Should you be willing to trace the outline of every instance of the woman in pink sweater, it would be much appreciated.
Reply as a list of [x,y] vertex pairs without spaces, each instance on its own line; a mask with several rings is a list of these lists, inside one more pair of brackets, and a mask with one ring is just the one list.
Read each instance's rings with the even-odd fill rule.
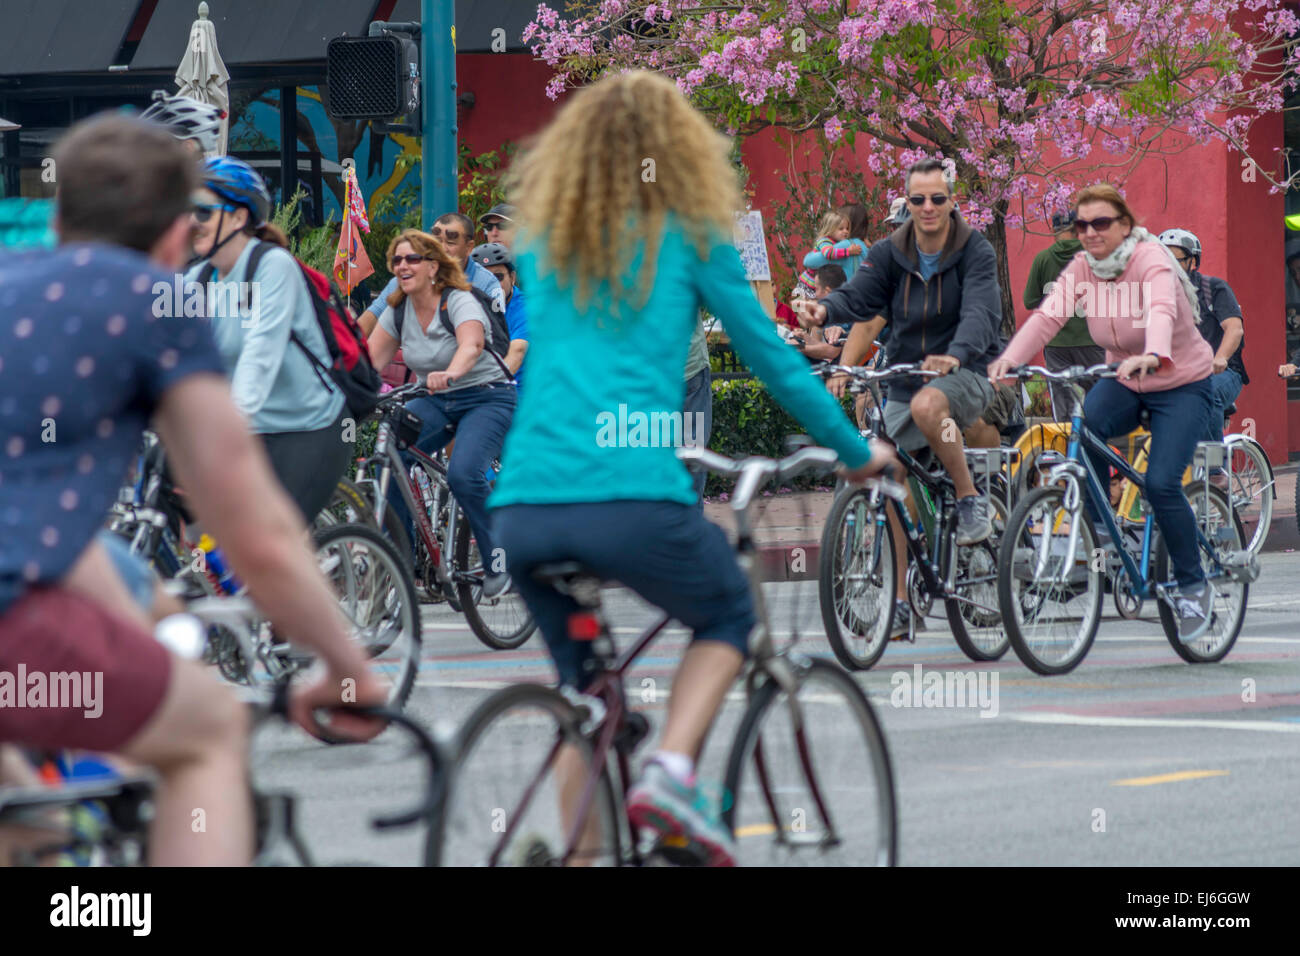
[[[1195,640],[1209,625],[1214,590],[1206,581],[1197,550],[1195,518],[1180,486],[1183,473],[1191,460],[1210,413],[1212,352],[1198,330],[1197,296],[1169,251],[1139,225],[1121,194],[1108,184],[1088,187],[1077,194],[1075,228],[1083,247],[1058,278],[1050,294],[1028,319],[987,373],[995,385],[1012,368],[1029,361],[1083,304],[1093,341],[1106,349],[1107,363],[1119,362],[1118,378],[1101,380],[1088,394],[1084,406],[1084,424],[1103,439],[1125,434],[1137,427],[1140,410],[1150,412],[1152,434],[1146,478],[1146,494],[1172,558],[1180,593],[1173,602],[1183,642]],[[1107,474],[1107,463],[1094,456],[1093,465],[1099,475]]]

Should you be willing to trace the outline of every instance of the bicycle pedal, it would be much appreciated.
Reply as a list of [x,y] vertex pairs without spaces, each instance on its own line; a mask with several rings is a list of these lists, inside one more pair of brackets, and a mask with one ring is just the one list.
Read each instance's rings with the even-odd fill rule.
[[663,836],[655,844],[649,855],[650,858],[659,857],[671,866],[684,867],[706,866],[710,857],[708,850],[701,844],[684,835],[678,836]]

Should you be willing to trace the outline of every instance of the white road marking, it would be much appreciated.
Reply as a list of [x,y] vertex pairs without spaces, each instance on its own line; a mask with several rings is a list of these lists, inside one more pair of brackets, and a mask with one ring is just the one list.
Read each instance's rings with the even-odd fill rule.
[[1245,730],[1285,733],[1300,733],[1300,723],[1293,723],[1252,720],[1230,720],[1094,716],[1051,712],[1045,713],[1006,713],[1006,717],[1023,722],[1085,726],[1190,728],[1205,729]]

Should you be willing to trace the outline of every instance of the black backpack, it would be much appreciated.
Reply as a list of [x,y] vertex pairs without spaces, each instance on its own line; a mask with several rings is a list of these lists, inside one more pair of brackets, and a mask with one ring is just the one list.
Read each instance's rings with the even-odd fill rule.
[[[487,317],[489,334],[485,338],[485,351],[489,353],[508,378],[513,381],[515,377],[502,358],[509,351],[510,337],[504,314],[496,309],[491,296],[476,287],[471,286],[470,291]],[[440,297],[438,316],[445,331],[454,338],[455,330],[448,312],[447,301],[451,288],[444,288]],[[406,298],[395,309],[394,322],[397,342],[401,342],[407,302]]]
[[[292,257],[308,289],[318,326],[330,357],[330,364],[327,368],[294,331],[290,331],[290,341],[300,349],[312,365],[317,377],[328,390],[341,392],[350,415],[358,421],[369,415],[377,405],[382,379],[370,360],[368,346],[357,321],[324,275]],[[252,279],[262,258],[276,246],[264,241],[258,243],[249,254],[244,277],[245,283]],[[210,261],[200,272],[197,281],[205,288],[216,270]]]

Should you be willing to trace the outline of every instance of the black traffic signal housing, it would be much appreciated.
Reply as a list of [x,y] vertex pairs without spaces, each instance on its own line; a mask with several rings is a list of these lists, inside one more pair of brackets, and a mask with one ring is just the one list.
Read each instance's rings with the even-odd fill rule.
[[[335,37],[327,45],[327,111],[332,118],[374,120],[377,131],[419,133],[421,97],[419,24],[407,22],[393,23],[378,21],[370,24],[370,35],[366,37]],[[403,117],[406,123],[394,122]]]

